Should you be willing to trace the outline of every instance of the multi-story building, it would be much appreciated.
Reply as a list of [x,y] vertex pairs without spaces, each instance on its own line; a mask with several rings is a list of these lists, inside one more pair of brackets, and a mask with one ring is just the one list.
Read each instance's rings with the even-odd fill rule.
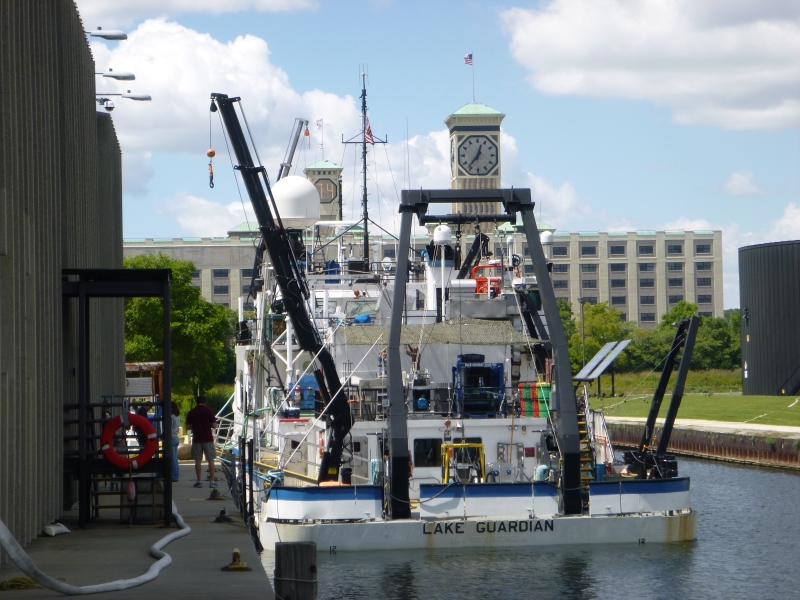
[[621,311],[626,320],[636,322],[643,327],[653,327],[678,301],[685,300],[697,304],[700,316],[723,317],[722,246],[721,231],[712,231],[663,231],[554,233],[551,254],[553,265],[552,276],[556,297],[569,299],[576,306],[580,306],[580,299],[587,303],[608,302],[610,306]]

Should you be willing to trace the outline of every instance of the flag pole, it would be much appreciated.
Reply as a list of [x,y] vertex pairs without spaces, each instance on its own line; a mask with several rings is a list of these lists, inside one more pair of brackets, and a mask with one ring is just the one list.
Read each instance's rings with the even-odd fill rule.
[[471,64],[472,68],[472,87],[473,105],[476,101],[475,100],[475,75],[474,58],[474,54],[471,53],[472,60]]

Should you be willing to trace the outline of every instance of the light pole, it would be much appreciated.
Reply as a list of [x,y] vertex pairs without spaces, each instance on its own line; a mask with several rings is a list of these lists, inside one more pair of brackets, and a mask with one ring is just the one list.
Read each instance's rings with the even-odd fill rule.
[[581,322],[582,344],[582,365],[584,368],[586,363],[585,346],[585,329],[584,306],[584,298],[580,298],[581,306]]
[[109,112],[113,111],[115,107],[112,100],[106,96],[119,96],[123,98],[138,101],[151,101],[151,96],[142,94],[131,94],[129,89],[127,93],[97,93],[96,102],[106,110]]

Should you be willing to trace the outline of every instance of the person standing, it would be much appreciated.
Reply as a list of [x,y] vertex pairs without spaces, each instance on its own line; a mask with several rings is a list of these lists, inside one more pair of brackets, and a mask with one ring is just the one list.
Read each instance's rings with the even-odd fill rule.
[[180,422],[180,408],[176,403],[172,402],[171,405],[172,409],[171,420],[171,434],[172,456],[172,481],[176,483],[179,479],[179,467],[178,454]]
[[214,461],[216,454],[213,438],[212,428],[216,421],[215,415],[206,405],[206,396],[200,395],[197,399],[197,406],[188,411],[186,420],[187,428],[192,431],[192,456],[194,460],[197,480],[193,487],[202,488],[201,475],[202,460],[204,455],[207,461],[210,477],[210,488],[218,488],[215,476]]

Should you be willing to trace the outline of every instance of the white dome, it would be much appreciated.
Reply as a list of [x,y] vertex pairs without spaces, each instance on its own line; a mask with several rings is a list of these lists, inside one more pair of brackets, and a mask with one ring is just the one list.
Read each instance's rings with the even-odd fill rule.
[[441,224],[435,228],[433,236],[434,243],[438,245],[447,244],[451,243],[452,239],[452,231],[447,225]]
[[307,178],[299,176],[284,176],[271,188],[281,219],[299,219],[317,221],[320,217],[320,197],[317,189]]
[[552,232],[547,231],[540,233],[540,240],[542,245],[552,245],[553,241],[553,236]]

